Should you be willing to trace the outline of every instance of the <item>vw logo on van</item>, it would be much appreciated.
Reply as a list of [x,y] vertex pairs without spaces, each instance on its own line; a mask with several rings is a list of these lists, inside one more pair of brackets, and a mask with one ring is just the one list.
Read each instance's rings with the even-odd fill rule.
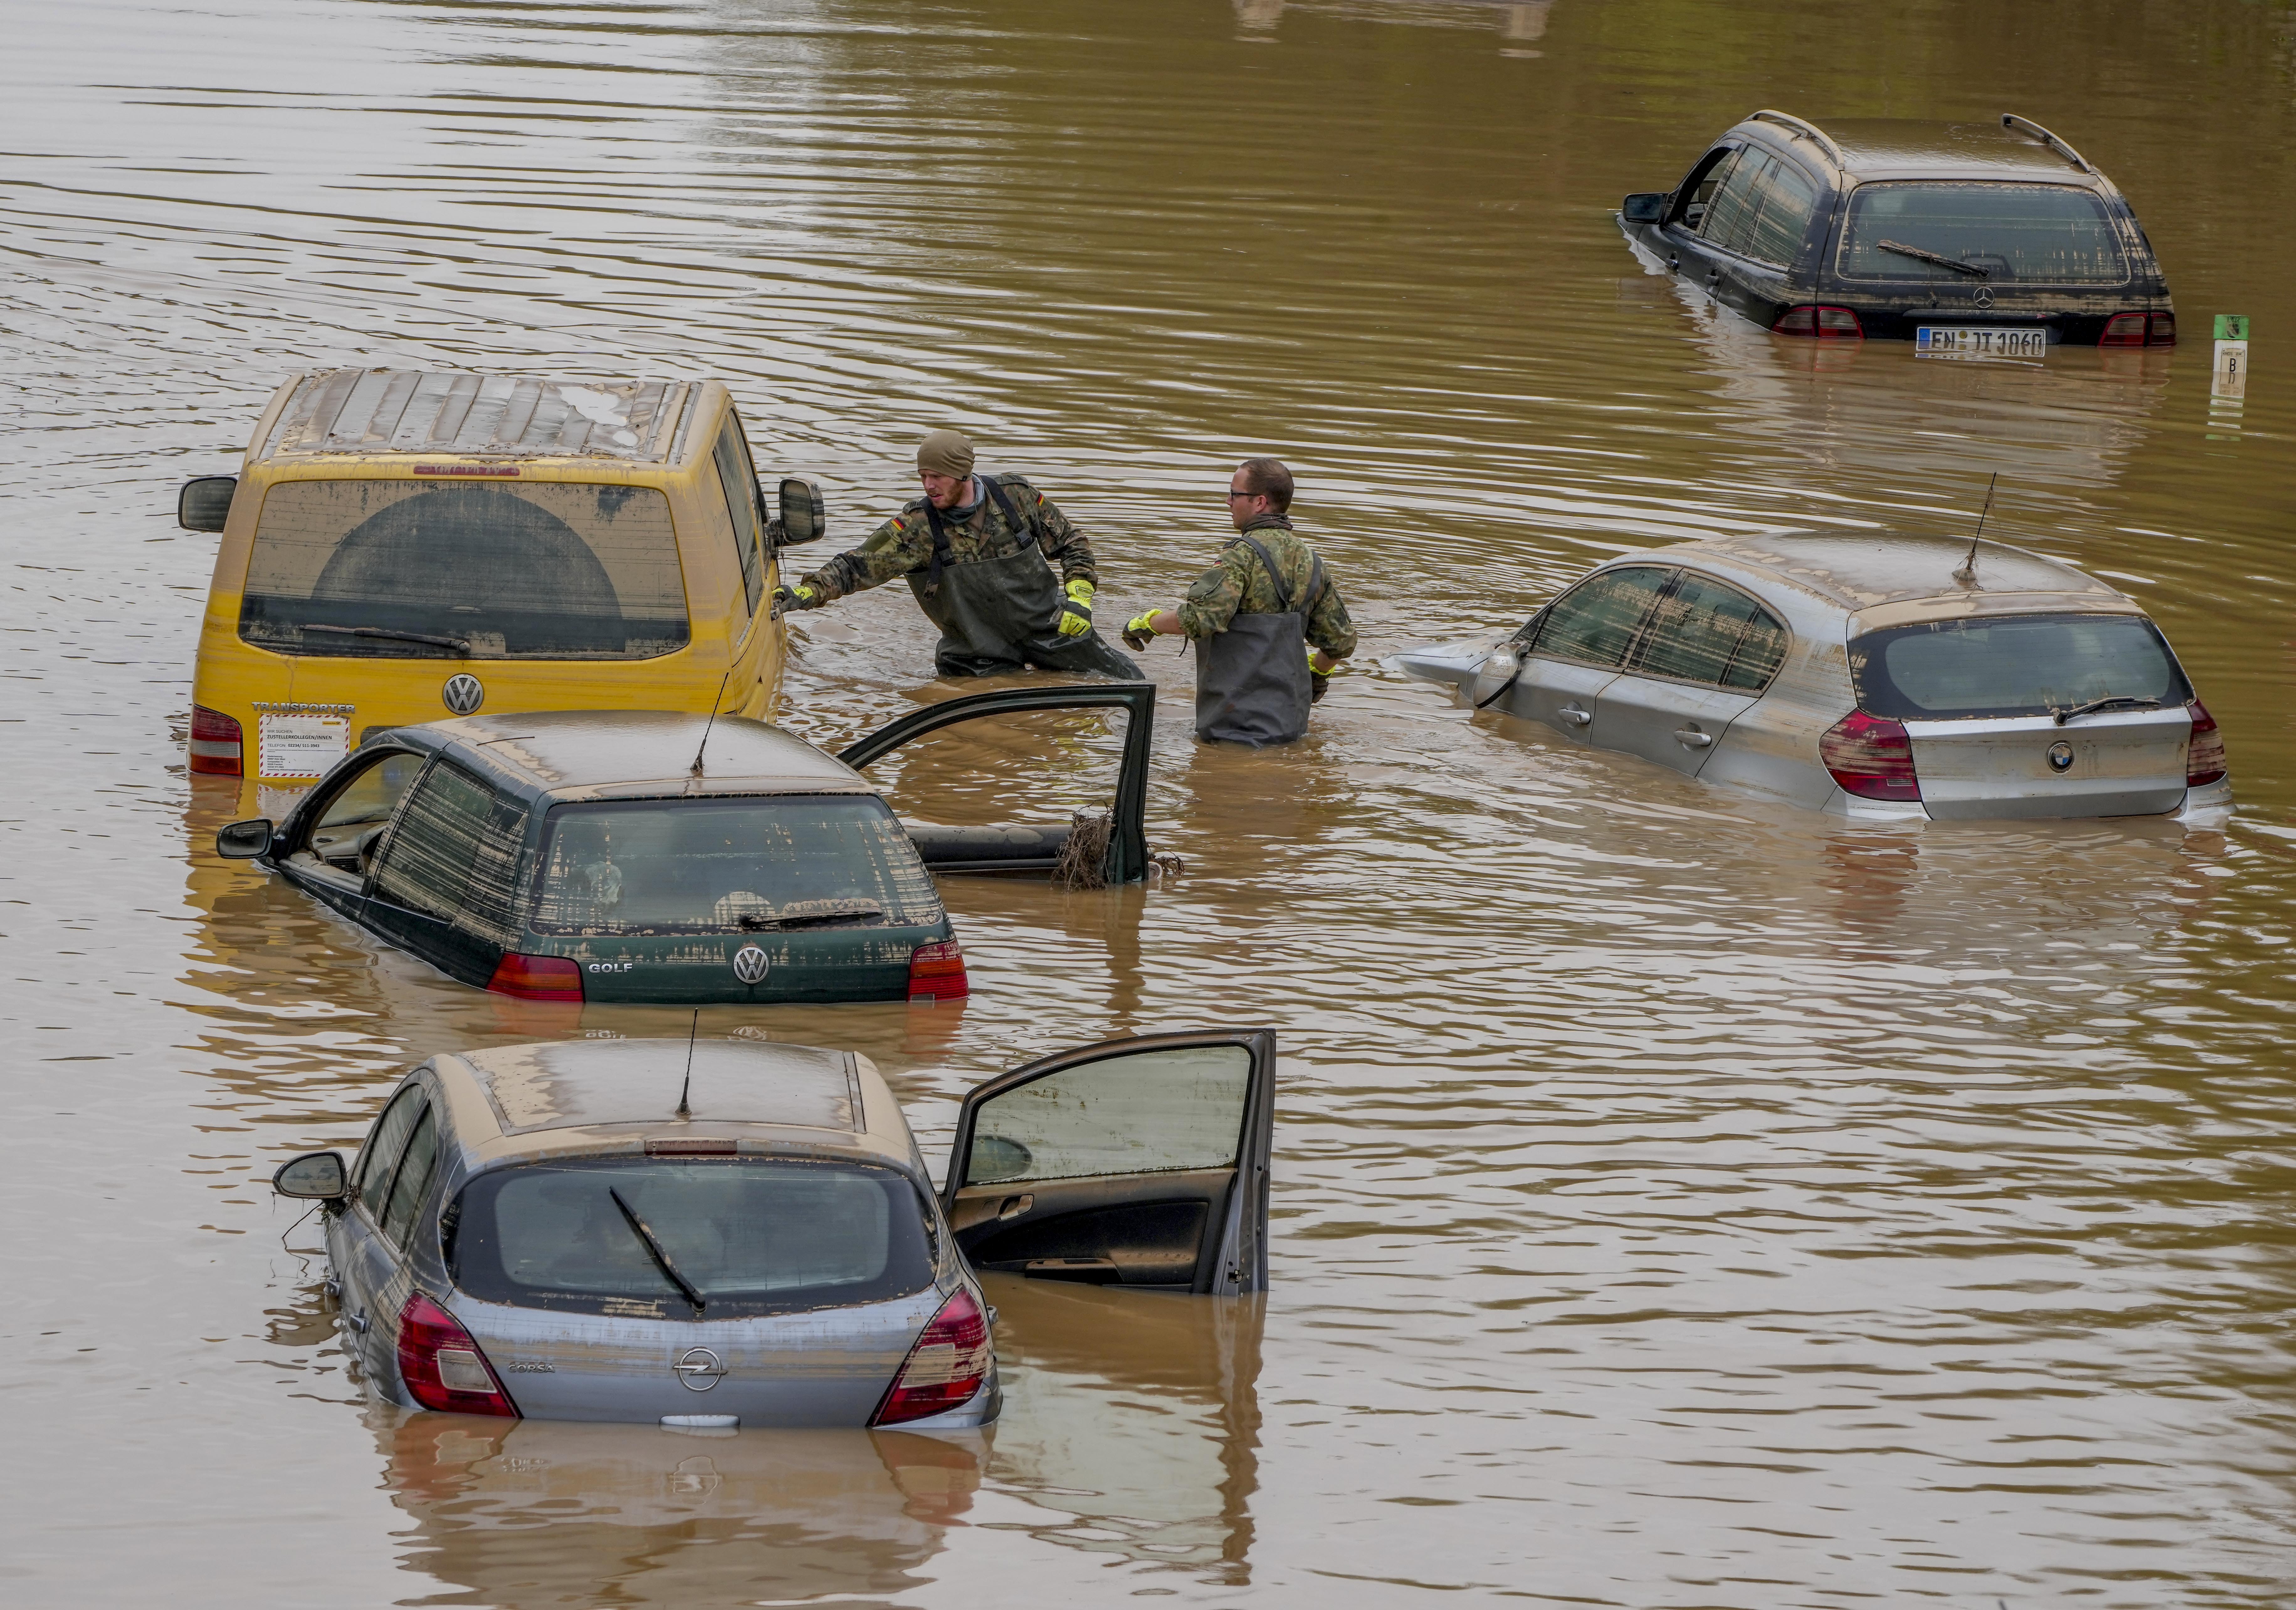
[[719,1356],[709,1348],[698,1346],[685,1352],[672,1367],[683,1385],[691,1391],[705,1392],[714,1387],[727,1372]]
[[458,673],[445,682],[442,691],[442,700],[447,709],[457,716],[466,716],[476,712],[483,704],[485,694],[481,682],[474,676],[467,673]]
[[2052,745],[2046,752],[2046,761],[2053,771],[2061,773],[2069,771],[2075,763],[2075,752],[2071,745],[2062,740]]
[[737,980],[748,986],[762,983],[767,974],[769,961],[765,951],[752,944],[743,946],[736,952],[732,960],[732,967]]

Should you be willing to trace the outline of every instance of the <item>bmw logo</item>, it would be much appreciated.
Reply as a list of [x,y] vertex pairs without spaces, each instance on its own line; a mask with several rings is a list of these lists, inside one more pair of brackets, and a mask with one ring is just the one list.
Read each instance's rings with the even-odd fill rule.
[[458,673],[445,682],[442,691],[442,700],[447,709],[457,716],[466,716],[478,711],[483,703],[485,693],[482,684],[476,677],[467,673]]
[[764,981],[768,970],[769,961],[765,951],[753,944],[742,946],[732,958],[732,968],[737,980],[747,985],[755,985]]
[[2075,763],[2075,752],[2071,745],[2062,740],[2052,745],[2046,752],[2046,760],[2053,772],[2062,773],[2070,770]]

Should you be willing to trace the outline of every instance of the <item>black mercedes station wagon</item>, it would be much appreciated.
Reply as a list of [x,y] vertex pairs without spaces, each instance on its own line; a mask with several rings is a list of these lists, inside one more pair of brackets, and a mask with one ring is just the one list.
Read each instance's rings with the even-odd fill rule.
[[1776,333],[1826,339],[1907,339],[1935,353],[2034,358],[2055,343],[2130,348],[2175,342],[2173,306],[2150,243],[2124,198],[2109,179],[2056,135],[2015,114],[1973,125],[1846,120],[1824,126],[1767,109],[1751,114],[1711,145],[1673,192],[1628,195],[1619,218],[1628,238],[1713,298]]

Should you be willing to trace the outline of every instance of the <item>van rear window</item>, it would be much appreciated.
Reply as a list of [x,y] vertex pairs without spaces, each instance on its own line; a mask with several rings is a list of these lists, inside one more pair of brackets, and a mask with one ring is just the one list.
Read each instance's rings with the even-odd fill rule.
[[691,630],[668,499],[656,488],[590,483],[444,484],[387,479],[283,481],[267,490],[254,540],[240,618],[240,636],[250,644],[287,654],[381,658],[642,659],[673,652],[687,644]]
[[2115,285],[2126,282],[2130,271],[2104,204],[2088,191],[2061,185],[1991,183],[1893,182],[1862,184],[1852,194],[1840,257],[1841,274],[1848,279],[1943,282],[1971,287],[1988,284]]
[[1873,715],[1907,720],[2047,715],[2106,699],[2156,701],[2162,707],[2183,705],[2194,693],[2156,626],[2142,617],[2054,614],[1954,620],[1887,629],[1860,636],[1849,644],[1849,664],[1860,708]]

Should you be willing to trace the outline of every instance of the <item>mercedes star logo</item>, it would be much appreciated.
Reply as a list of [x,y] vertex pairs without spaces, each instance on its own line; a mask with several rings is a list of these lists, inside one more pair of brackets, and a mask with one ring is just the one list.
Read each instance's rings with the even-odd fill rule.
[[768,958],[762,949],[752,944],[743,946],[736,952],[731,961],[736,979],[747,985],[754,985],[765,980],[769,966]]
[[467,673],[459,673],[447,680],[442,691],[442,700],[450,712],[458,716],[466,716],[474,713],[482,706],[485,695],[483,686],[476,677]]
[[1994,305],[1995,299],[1989,289],[1981,286],[1975,291],[1973,298],[1974,305],[1981,309],[1990,309]]
[[2071,745],[2062,740],[2052,745],[2046,752],[2046,761],[2053,771],[2061,773],[2070,770],[2075,763],[2075,752]]
[[727,1372],[718,1355],[709,1348],[698,1346],[685,1352],[672,1367],[683,1385],[691,1391],[704,1392],[712,1389]]

